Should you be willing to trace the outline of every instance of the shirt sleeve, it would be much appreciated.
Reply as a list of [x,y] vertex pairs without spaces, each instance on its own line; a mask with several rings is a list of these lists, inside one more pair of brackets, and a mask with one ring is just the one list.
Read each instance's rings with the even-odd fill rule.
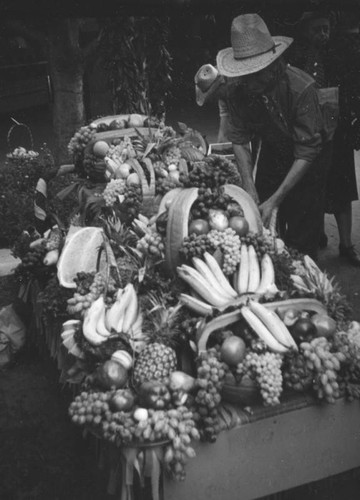
[[301,95],[296,106],[293,124],[294,158],[313,162],[320,152],[323,144],[322,136],[323,128],[323,121],[317,93],[314,85],[309,85]]

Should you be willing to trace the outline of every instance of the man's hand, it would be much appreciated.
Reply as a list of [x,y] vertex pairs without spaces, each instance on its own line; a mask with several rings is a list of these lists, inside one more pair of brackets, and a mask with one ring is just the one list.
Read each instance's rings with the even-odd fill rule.
[[259,209],[261,214],[263,225],[267,228],[269,228],[271,220],[272,215],[275,209],[278,209],[279,205],[279,203],[276,198],[273,196],[269,198],[259,206]]

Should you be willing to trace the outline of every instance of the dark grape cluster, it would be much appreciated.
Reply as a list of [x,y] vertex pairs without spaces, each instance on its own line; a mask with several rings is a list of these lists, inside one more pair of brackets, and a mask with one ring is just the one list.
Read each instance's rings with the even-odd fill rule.
[[252,245],[256,252],[259,259],[266,253],[272,256],[276,253],[275,250],[275,240],[269,233],[261,234],[256,234],[249,231],[246,235],[241,237],[241,242],[248,246]]
[[197,257],[202,257],[205,252],[213,252],[215,248],[208,239],[207,235],[197,235],[193,233],[186,237],[185,237],[179,250],[180,255],[186,262],[190,262],[192,257],[199,256]]
[[212,188],[216,188],[223,185],[227,182],[227,178],[225,173],[221,170],[220,166],[211,166],[208,161],[199,161],[193,164],[187,177],[182,177],[185,187]]
[[43,271],[48,269],[43,263],[44,258],[47,252],[45,242],[34,247],[29,249],[26,254],[22,258],[21,263],[17,266],[15,275],[16,274],[17,278],[21,280],[23,279],[27,280],[37,276],[43,272]]
[[127,187],[127,188],[124,194],[124,200],[121,204],[121,211],[124,211],[128,216],[130,221],[136,218],[139,212],[142,201],[142,192],[141,187],[135,185],[131,185]]
[[167,177],[157,177],[156,182],[156,194],[159,195],[164,195],[168,192],[178,187],[182,187],[182,183],[180,179],[179,180],[179,181],[175,179],[170,176],[165,176]]
[[236,368],[237,376],[248,376],[256,380],[256,381],[259,386],[261,395],[265,406],[272,406],[280,404],[280,397],[282,393],[282,387],[283,379],[281,370],[283,359],[281,355],[277,353],[266,351],[268,352],[258,353],[250,351],[247,354],[245,358]]
[[220,361],[220,357],[219,350],[212,348],[201,354],[197,362],[197,391],[195,397],[196,410],[194,414],[200,433],[201,439],[211,442],[214,442],[221,430],[220,420],[219,419],[218,408],[221,402],[221,391],[224,384],[226,373],[228,369],[226,364]]
[[308,366],[306,357],[301,353],[297,353],[293,352],[285,357],[283,368],[283,372],[284,386],[289,389],[300,392],[303,392],[311,388],[313,380],[313,372]]
[[39,293],[38,298],[38,302],[42,304],[42,311],[46,316],[56,318],[66,315],[67,301],[71,296],[72,291],[68,289],[61,286],[56,275],[52,275],[49,279],[44,289]]
[[340,393],[345,395],[347,399],[351,400],[356,399],[360,399],[360,344],[356,341],[353,340],[352,336],[351,332],[337,332],[333,339],[333,348],[342,353],[345,357],[345,359],[341,366],[338,376],[338,380],[340,388]]

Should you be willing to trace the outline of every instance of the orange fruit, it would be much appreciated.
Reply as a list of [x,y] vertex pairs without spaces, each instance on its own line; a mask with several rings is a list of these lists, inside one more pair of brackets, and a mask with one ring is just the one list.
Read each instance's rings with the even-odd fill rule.
[[99,156],[97,157],[103,158],[105,157],[109,150],[109,146],[107,142],[105,141],[96,141],[93,147],[93,151],[94,155]]

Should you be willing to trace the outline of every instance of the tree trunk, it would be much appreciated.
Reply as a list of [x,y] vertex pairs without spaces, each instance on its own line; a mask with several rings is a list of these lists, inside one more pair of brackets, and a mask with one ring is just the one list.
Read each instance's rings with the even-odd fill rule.
[[79,45],[79,19],[58,19],[52,20],[49,31],[49,65],[51,73],[54,100],[53,105],[53,123],[55,139],[55,149],[54,153],[55,161],[59,164],[71,161],[67,149],[69,141],[77,129],[84,124],[85,117],[83,93],[84,60],[82,51]]

